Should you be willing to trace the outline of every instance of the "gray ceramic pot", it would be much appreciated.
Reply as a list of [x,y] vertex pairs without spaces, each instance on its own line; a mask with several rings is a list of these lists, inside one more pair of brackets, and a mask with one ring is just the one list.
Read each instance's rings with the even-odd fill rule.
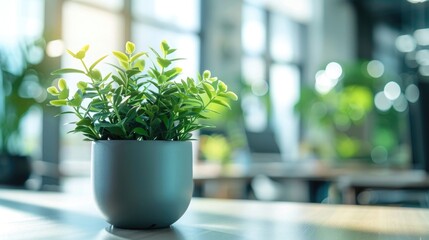
[[192,143],[176,141],[148,141],[115,140],[111,141],[95,141],[92,145],[92,174],[95,197],[97,204],[109,223],[119,228],[138,229],[161,228],[170,226],[184,214],[191,200],[193,188],[192,169]]

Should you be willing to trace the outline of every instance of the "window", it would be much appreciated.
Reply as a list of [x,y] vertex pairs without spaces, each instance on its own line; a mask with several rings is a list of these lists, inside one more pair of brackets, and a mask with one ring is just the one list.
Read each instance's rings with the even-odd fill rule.
[[302,55],[303,25],[291,20],[288,16],[268,9],[251,1],[246,1],[243,6],[243,20],[242,37],[243,49],[242,70],[243,81],[249,91],[243,94],[243,100],[242,104],[247,131],[256,132],[274,132],[284,159],[290,159],[298,157],[299,128],[299,121],[293,110],[295,104],[299,97],[303,58]]
[[186,0],[182,1],[166,0],[158,0],[140,1],[134,0],[132,4],[131,39],[139,46],[150,46],[158,50],[161,40],[168,40],[171,47],[178,49],[175,55],[181,58],[185,58],[186,64],[181,64],[183,67],[183,75],[196,76],[199,66],[200,58],[199,60],[200,44],[199,34],[200,28],[200,4],[199,0]]

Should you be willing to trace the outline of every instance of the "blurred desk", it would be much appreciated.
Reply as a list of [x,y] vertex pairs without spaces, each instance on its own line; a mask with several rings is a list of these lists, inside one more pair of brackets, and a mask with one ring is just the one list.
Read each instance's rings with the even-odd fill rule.
[[345,171],[349,171],[351,170],[329,168],[316,162],[269,162],[267,163],[232,164],[222,166],[217,164],[203,163],[194,165],[194,179],[197,183],[202,181],[219,180],[234,180],[238,179],[247,180],[259,175],[266,175],[275,178],[281,178],[283,179],[288,178],[295,179],[328,180],[334,178]]
[[[253,240],[268,239],[273,240],[282,239],[316,239],[320,240],[329,239],[363,239],[367,240],[378,239],[429,239],[429,210],[389,207],[376,207],[341,205],[330,205],[275,202],[270,203],[253,201],[233,200],[193,199],[189,208],[185,215],[169,229],[145,231],[138,231],[115,229],[105,222],[96,207],[90,194],[76,193],[72,194],[66,193],[33,192],[22,190],[6,190],[0,189],[0,239],[16,240],[37,239],[49,240],[76,239],[94,239],[98,240],[131,239],[185,240],[189,239],[200,240],[219,240],[228,239]],[[82,188],[88,188],[88,184],[78,186]]]
[[[339,176],[337,179],[337,185],[342,193],[343,199],[343,203],[350,204],[383,204],[383,202],[386,204],[395,204],[395,202],[414,202],[421,206],[428,207],[429,199],[429,177],[424,171],[414,170],[392,171],[384,171],[382,170],[377,173],[363,173],[359,175],[349,175]],[[361,193],[365,193],[366,194],[360,195]],[[359,196],[360,196],[360,201],[358,201]]]
[[[319,189],[323,184],[332,182],[343,170],[337,169],[335,171],[316,162],[270,162],[267,163],[233,164],[223,166],[207,163],[203,163],[194,165],[194,195],[198,197],[205,197],[205,186],[212,183],[216,183],[220,185],[227,185],[240,184],[243,190],[238,194],[238,198],[248,199],[252,191],[251,184],[255,177],[261,176],[265,176],[275,181],[283,182],[286,181],[300,181],[306,184],[308,189],[308,198],[303,201],[320,202],[316,195]],[[237,196],[232,197],[237,199]]]
[[308,186],[309,202],[320,202],[321,198],[316,195],[325,184],[333,184],[340,190],[342,203],[355,204],[357,196],[360,192],[366,189],[417,189],[429,192],[429,176],[422,170],[392,169],[379,169],[362,166],[344,167],[330,167],[323,165],[318,162],[276,162],[274,163],[254,163],[246,165],[233,165],[222,167],[210,164],[202,164],[194,166],[194,179],[197,196],[204,196],[203,192],[204,184],[211,182],[232,183],[240,183],[249,191],[249,185],[254,178],[259,175],[263,175],[271,179],[280,181],[295,180],[305,182]]

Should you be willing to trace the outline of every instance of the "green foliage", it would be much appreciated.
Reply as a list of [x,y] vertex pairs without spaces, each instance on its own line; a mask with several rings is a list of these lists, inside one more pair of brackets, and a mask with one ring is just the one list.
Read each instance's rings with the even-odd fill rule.
[[218,162],[222,164],[228,164],[232,160],[232,156],[233,148],[230,141],[225,136],[218,134],[212,135],[200,135],[200,149],[203,156],[206,160],[210,161],[214,161]]
[[36,90],[42,90],[40,72],[36,71],[38,62],[30,61],[30,57],[29,50],[34,49],[42,49],[43,41],[37,41],[27,44],[18,43],[16,46],[15,45],[0,46],[0,86],[1,90],[0,99],[0,154],[11,155],[18,155],[25,154],[24,147],[25,142],[21,135],[20,126],[23,120],[32,107],[37,105],[42,101],[40,92]]
[[295,109],[301,116],[305,123],[310,136],[307,140],[318,155],[323,158],[330,159],[334,158],[339,159],[352,159],[350,158],[371,160],[372,150],[378,147],[384,149],[389,154],[389,158],[393,158],[393,155],[400,144],[402,132],[401,126],[405,125],[403,121],[406,115],[393,109],[386,111],[381,111],[374,106],[374,98],[377,93],[383,91],[384,85],[392,79],[388,72],[381,78],[376,79],[368,74],[366,70],[367,61],[358,63],[346,64],[343,65],[343,75],[336,86],[328,92],[324,93],[320,93],[312,86],[302,86],[299,101],[295,104]]
[[[135,52],[135,43],[127,42],[125,46],[125,52],[113,51],[113,55],[119,61],[117,65],[110,64],[115,68],[115,72],[103,76],[95,67],[107,56],[101,57],[88,67],[84,59],[90,46],[85,46],[76,53],[68,51],[69,54],[81,62],[84,70],[66,68],[53,71],[54,75],[73,73],[84,75],[89,81],[81,81],[77,83],[78,90],[71,96],[67,83],[63,78],[59,79],[57,86],[52,86],[47,89],[48,93],[57,98],[49,103],[54,106],[69,106],[73,110],[64,113],[73,113],[79,118],[71,132],[84,134],[87,140],[133,140],[171,140],[180,141],[189,140],[192,136],[191,132],[209,126],[198,123],[198,119],[205,119],[211,111],[210,106],[218,105],[230,108],[228,100],[237,100],[237,94],[227,90],[226,84],[206,71],[196,81],[190,77],[180,80],[176,79],[183,69],[174,66],[175,62],[182,59],[169,56],[177,49],[171,49],[167,42],[163,41],[160,47],[160,53],[151,48],[152,56],[145,52]],[[145,65],[148,59],[151,64],[150,68]],[[155,63],[152,57],[156,58]]]

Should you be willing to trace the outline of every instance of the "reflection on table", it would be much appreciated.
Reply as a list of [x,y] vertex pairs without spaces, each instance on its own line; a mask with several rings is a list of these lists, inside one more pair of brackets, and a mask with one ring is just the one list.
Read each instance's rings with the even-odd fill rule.
[[105,222],[93,201],[88,184],[77,187],[88,190],[82,193],[81,190],[69,193],[53,193],[33,192],[22,190],[0,190],[0,222],[2,226],[0,230],[0,239],[126,239],[211,239],[215,240],[230,239],[246,239],[253,240],[268,239],[272,240],[281,239],[367,239],[429,239],[429,210],[391,207],[374,207],[343,205],[329,205],[296,203],[251,201],[245,200],[193,199],[189,208],[183,217],[170,228],[158,230],[142,231],[115,229]]

